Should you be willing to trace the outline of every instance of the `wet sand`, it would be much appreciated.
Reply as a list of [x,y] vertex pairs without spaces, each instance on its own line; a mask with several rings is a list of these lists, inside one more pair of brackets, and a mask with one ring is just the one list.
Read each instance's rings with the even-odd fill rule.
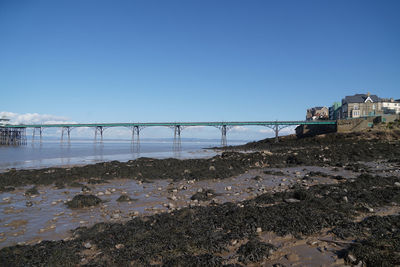
[[[169,204],[176,208],[191,206],[205,206],[214,203],[237,202],[252,198],[266,192],[280,192],[285,190],[293,184],[301,183],[306,186],[329,183],[337,183],[337,181],[328,177],[313,177],[309,180],[303,180],[304,176],[311,172],[319,172],[329,175],[339,175],[354,179],[357,174],[342,168],[333,170],[330,168],[307,166],[279,169],[261,169],[251,170],[243,174],[230,178],[199,181],[193,180],[184,180],[176,182],[169,180],[156,180],[150,183],[145,183],[127,179],[118,179],[112,180],[108,183],[96,184],[81,183],[92,190],[88,192],[82,192],[81,188],[70,188],[58,189],[53,186],[38,186],[39,195],[25,195],[25,191],[32,186],[21,187],[12,192],[6,192],[0,193],[0,211],[2,215],[0,221],[0,248],[18,244],[33,244],[45,240],[65,239],[71,236],[70,230],[82,226],[90,226],[96,223],[105,221],[113,222],[126,221],[136,216],[144,216],[170,211]],[[104,201],[100,206],[80,209],[70,209],[64,204],[80,193],[96,195]],[[190,199],[195,193],[212,188],[215,192],[210,201],[194,201]],[[135,200],[127,202],[121,202],[115,201],[122,195],[126,195]],[[282,175],[273,175],[264,173],[275,172],[281,171]]]

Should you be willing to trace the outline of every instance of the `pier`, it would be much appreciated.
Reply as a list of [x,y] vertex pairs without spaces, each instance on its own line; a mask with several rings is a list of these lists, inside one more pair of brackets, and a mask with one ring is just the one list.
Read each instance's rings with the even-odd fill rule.
[[111,123],[67,124],[21,124],[17,125],[9,124],[4,118],[2,124],[0,125],[1,141],[1,145],[22,145],[26,144],[26,129],[32,129],[32,138],[34,139],[37,134],[41,140],[44,129],[49,128],[61,128],[61,142],[66,138],[69,142],[71,138],[71,133],[73,129],[81,127],[92,128],[94,129],[94,136],[95,140],[103,141],[104,132],[106,129],[114,127],[125,127],[130,129],[132,133],[132,143],[139,144],[140,140],[140,133],[142,129],[149,127],[167,127],[172,129],[174,134],[173,148],[178,150],[180,149],[181,141],[181,134],[184,129],[189,127],[200,126],[214,127],[219,129],[221,132],[221,146],[227,146],[227,132],[236,126],[261,126],[271,128],[275,135],[275,140],[278,141],[279,133],[282,129],[290,126],[309,125],[336,125],[336,121],[323,120],[317,121],[243,121],[221,122],[170,122],[126,123]]

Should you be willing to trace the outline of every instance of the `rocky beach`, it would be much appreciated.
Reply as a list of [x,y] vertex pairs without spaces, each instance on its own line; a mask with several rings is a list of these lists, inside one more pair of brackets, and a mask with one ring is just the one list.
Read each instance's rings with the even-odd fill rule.
[[392,266],[400,264],[400,130],[370,131],[356,133],[335,133],[299,139],[295,136],[280,137],[278,144],[273,138],[238,146],[218,149],[219,154],[209,159],[160,159],[142,158],[125,162],[114,161],[68,168],[50,168],[34,170],[10,170],[0,174],[0,266],[261,266]]

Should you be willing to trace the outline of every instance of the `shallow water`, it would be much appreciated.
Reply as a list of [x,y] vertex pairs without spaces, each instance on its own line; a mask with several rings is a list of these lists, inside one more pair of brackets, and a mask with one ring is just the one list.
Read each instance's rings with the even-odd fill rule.
[[[91,140],[72,140],[69,142],[62,142],[58,140],[44,140],[41,142],[36,140],[35,142],[29,141],[27,145],[23,146],[0,146],[0,172],[12,168],[21,169],[51,167],[56,166],[85,165],[100,162],[116,160],[121,161],[127,161],[141,157],[164,158],[172,157],[179,158],[194,158],[211,157],[217,153],[212,150],[202,149],[219,145],[218,141],[186,141],[182,140],[181,148],[179,151],[173,150],[173,141],[141,141],[140,146],[133,145],[130,140],[105,140],[102,142],[94,142]],[[245,142],[236,142],[232,141],[231,144],[241,144]]]

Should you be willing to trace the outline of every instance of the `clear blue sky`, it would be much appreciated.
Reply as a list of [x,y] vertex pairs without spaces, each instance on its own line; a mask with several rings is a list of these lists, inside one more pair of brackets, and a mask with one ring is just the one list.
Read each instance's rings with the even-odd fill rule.
[[328,105],[346,95],[370,92],[382,97],[400,98],[400,1],[356,1],[352,0],[284,1],[183,0],[179,1],[128,1],[72,0],[64,1],[0,0],[0,69],[1,111],[21,113],[37,112],[67,117],[78,122],[180,121],[259,120],[289,120],[304,119],[307,106]]

